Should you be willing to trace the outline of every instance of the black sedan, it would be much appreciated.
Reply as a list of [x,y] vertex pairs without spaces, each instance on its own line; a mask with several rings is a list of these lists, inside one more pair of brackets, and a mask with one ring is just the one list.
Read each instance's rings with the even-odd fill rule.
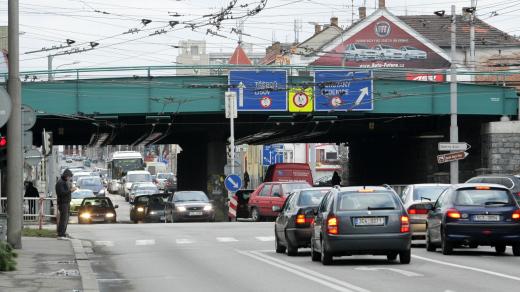
[[430,205],[430,210],[427,218],[426,245],[427,251],[434,251],[438,247],[442,248],[442,253],[446,255],[451,254],[455,246],[466,245],[477,248],[479,245],[494,246],[497,253],[501,254],[505,252],[507,245],[512,245],[514,256],[520,256],[520,209],[513,196],[507,188],[501,185],[491,184],[479,184],[467,183],[452,186],[443,192],[434,205]]
[[410,264],[411,254],[411,236],[409,218],[405,209],[396,193],[384,187],[344,187],[342,188],[332,188],[322,200],[316,213],[311,240],[311,257],[313,261],[320,261],[325,265],[332,264],[334,256],[345,256],[363,254],[386,255],[388,260],[392,261],[396,259],[398,254],[401,264]]
[[136,223],[140,221],[147,222],[165,222],[165,201],[168,195],[166,194],[154,194],[150,195],[140,195],[135,197],[133,202],[131,202],[130,216],[130,220]]
[[323,197],[330,189],[331,188],[312,188],[297,190],[290,195],[285,202],[282,208],[273,205],[273,212],[280,212],[276,219],[275,226],[275,247],[277,253],[283,253],[287,250],[288,256],[293,256],[297,254],[298,248],[309,247],[312,230],[311,224],[314,219],[314,213]]
[[103,222],[106,223],[116,223],[116,214],[115,209],[118,208],[118,204],[114,206],[109,198],[105,197],[91,197],[87,198],[84,198],[78,210],[78,224],[93,223]]
[[215,221],[215,214],[213,205],[204,192],[200,191],[178,191],[168,197],[166,204],[166,222],[191,221]]

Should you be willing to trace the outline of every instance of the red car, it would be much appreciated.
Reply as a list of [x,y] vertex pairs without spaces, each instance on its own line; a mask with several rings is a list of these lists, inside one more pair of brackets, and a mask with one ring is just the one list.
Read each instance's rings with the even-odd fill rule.
[[296,181],[294,182],[266,182],[261,184],[250,196],[248,204],[249,210],[253,221],[259,221],[263,218],[270,217],[274,218],[279,214],[273,211],[273,206],[282,207],[288,195],[298,189],[304,189],[313,187],[308,182],[302,181]]

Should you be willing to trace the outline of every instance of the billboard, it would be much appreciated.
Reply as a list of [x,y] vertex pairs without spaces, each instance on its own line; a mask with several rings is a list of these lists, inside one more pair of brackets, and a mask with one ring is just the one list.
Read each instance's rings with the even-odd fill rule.
[[432,50],[430,46],[418,40],[413,35],[413,31],[409,32],[394,23],[384,16],[380,17],[349,37],[334,48],[316,60],[310,65],[333,66],[343,66],[365,68],[422,68],[429,69],[450,67],[451,62]]

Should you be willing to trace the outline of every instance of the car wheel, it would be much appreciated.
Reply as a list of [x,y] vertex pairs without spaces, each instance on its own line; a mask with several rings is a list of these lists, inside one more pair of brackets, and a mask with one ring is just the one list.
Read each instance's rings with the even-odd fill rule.
[[513,251],[513,255],[516,256],[520,256],[520,244],[514,244],[512,247]]
[[276,234],[276,228],[275,231],[275,247],[276,253],[280,253],[281,254],[285,253],[286,249],[286,247],[280,244],[279,241],[278,236]]
[[411,260],[411,249],[408,249],[408,250],[400,252],[399,253],[399,259],[401,264],[409,264]]
[[297,256],[298,254],[298,248],[292,245],[288,242],[287,243],[287,255],[290,256]]
[[393,261],[397,259],[397,255],[399,254],[396,253],[392,253],[387,255],[387,260],[389,261]]
[[404,56],[405,60],[410,60],[410,56],[407,54]]
[[495,245],[495,250],[497,254],[501,254],[505,253],[506,247],[506,245],[499,244],[501,245]]
[[255,222],[259,222],[261,219],[261,217],[257,208],[255,207],[253,207],[251,211],[251,219]]
[[314,241],[314,239],[311,239],[311,260],[315,262],[320,261],[321,256],[320,253],[315,250]]
[[443,234],[442,233],[441,246],[442,252],[444,255],[448,255],[452,254],[453,250],[453,243],[452,243],[445,238],[447,237]]
[[332,255],[328,252],[327,252],[325,247],[323,241],[321,241],[321,263],[324,265],[330,265],[333,263],[333,259]]
[[436,251],[436,247],[431,241],[430,234],[429,236],[429,232],[427,229],[426,234],[426,250],[430,252],[434,252]]

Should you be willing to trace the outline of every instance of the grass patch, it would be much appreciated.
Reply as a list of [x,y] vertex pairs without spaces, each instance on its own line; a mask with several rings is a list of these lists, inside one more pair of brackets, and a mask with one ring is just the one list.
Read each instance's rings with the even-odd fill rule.
[[24,228],[22,231],[22,236],[31,237],[40,237],[55,238],[56,236],[56,230],[42,229]]
[[13,251],[13,249],[10,244],[4,241],[0,241],[0,271],[14,271],[16,268],[16,263],[15,259],[17,256],[16,252]]

